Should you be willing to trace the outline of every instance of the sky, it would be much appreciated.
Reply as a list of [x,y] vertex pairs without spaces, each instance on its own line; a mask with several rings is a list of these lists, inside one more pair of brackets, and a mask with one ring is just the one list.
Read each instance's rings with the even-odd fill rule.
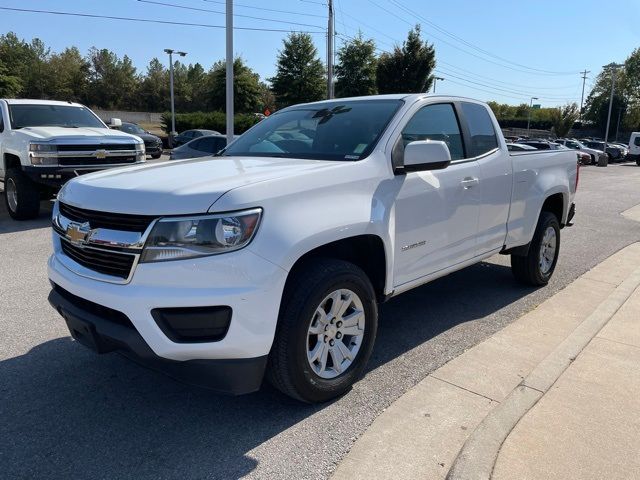
[[[402,43],[412,25],[421,24],[423,38],[434,44],[437,64],[436,74],[444,79],[436,84],[436,92],[512,104],[529,103],[531,97],[539,97],[534,102],[545,107],[580,101],[582,85],[581,71],[589,69],[585,97],[602,66],[611,62],[622,62],[640,43],[640,0],[609,0],[606,4],[593,0],[540,0],[536,2],[507,0],[451,0],[441,1],[411,0],[334,0],[338,48],[345,37],[354,37],[360,29],[366,38],[374,38],[379,53]],[[172,22],[204,24],[209,26],[174,25],[0,10],[0,33],[14,32],[23,39],[41,38],[54,52],[75,45],[85,55],[90,47],[108,48],[120,56],[128,55],[140,72],[145,72],[149,61],[155,56],[168,65],[165,47],[187,52],[185,63],[201,63],[206,69],[225,56],[225,29],[210,26],[225,26],[224,0],[0,0],[0,7],[127,17]],[[281,30],[277,31],[234,30],[234,51],[265,80],[274,74],[277,54],[288,31],[311,31],[320,58],[326,59],[327,0],[234,0],[235,27]]]

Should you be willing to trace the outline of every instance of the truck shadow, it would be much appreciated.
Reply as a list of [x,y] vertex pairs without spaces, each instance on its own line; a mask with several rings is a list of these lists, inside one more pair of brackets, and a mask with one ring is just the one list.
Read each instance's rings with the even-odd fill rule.
[[0,190],[0,234],[5,233],[12,233],[48,227],[51,225],[52,202],[49,200],[42,201],[39,217],[33,220],[19,221],[13,220],[9,215],[7,211],[4,196],[4,192]]
[[[23,355],[0,362],[0,411],[3,427],[0,443],[4,478],[240,478],[255,469],[258,461],[252,451],[275,436],[313,416],[327,417],[326,424],[349,416],[354,396],[360,402],[356,391],[332,403],[318,406],[303,405],[287,398],[266,385],[259,393],[241,397],[228,397],[177,383],[161,375],[139,367],[116,354],[97,356],[65,337],[43,343]],[[528,294],[532,290],[516,286],[507,267],[484,262],[397,297],[383,306],[378,339],[368,373],[380,368],[419,345],[464,323],[477,321]],[[284,450],[279,453],[292,458],[309,455],[314,452]],[[376,384],[367,386],[369,395],[375,395]],[[343,445],[347,446],[353,441],[345,437]]]

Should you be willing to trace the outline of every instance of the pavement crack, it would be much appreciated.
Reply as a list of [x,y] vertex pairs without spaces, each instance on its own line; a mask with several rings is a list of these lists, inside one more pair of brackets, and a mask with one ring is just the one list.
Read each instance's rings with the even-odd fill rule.
[[493,402],[500,403],[500,401],[474,391],[448,381],[431,374],[430,376],[435,379],[445,383],[473,394],[484,398],[489,400]]

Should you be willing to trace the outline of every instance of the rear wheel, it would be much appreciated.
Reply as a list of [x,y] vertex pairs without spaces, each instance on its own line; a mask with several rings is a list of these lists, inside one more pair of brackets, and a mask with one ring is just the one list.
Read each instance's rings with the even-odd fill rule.
[[516,279],[522,283],[535,286],[542,286],[548,283],[555,269],[559,254],[560,242],[560,226],[557,218],[552,212],[542,211],[533,237],[526,256],[511,255],[511,261],[512,271]]
[[305,402],[324,402],[347,392],[362,373],[371,354],[376,335],[378,314],[374,290],[366,274],[358,267],[348,262],[331,259],[317,259],[310,262],[290,281],[281,306],[278,327],[269,360],[267,375],[271,383],[285,394]]
[[5,202],[9,215],[16,220],[24,220],[36,218],[38,216],[40,207],[40,192],[36,184],[29,179],[22,171],[16,168],[11,168],[7,170],[4,183],[5,196]]

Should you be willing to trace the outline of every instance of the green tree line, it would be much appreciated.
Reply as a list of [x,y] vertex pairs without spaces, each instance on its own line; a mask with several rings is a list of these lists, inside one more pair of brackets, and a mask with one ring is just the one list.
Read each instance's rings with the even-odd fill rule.
[[[76,101],[98,108],[163,112],[169,109],[169,70],[157,57],[151,60],[144,71],[138,71],[127,54],[121,57],[107,49],[91,48],[85,56],[75,47],[70,47],[61,52],[53,52],[39,38],[27,41],[10,32],[0,36],[0,97],[20,97]],[[409,33],[406,41],[378,57],[373,40],[364,39],[361,34],[345,42],[339,50],[336,68],[336,92],[338,97],[397,92],[421,92],[430,89],[435,62],[435,51],[432,45],[421,39],[420,27],[416,26]],[[309,34],[291,33],[284,41],[276,59],[276,74],[265,82],[240,58],[234,59],[234,103],[238,113],[262,112],[298,103],[320,100],[326,97],[326,70]],[[174,88],[176,109],[181,112],[222,111],[225,106],[225,61],[217,61],[207,70],[200,64],[174,63]]]

